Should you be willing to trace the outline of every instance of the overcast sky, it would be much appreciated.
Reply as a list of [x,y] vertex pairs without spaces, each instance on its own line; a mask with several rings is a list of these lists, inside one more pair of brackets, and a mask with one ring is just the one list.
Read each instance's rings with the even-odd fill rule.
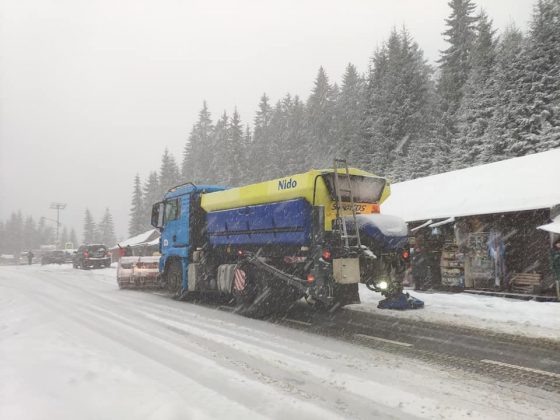
[[[251,122],[260,96],[265,92],[275,101],[288,92],[307,98],[318,68],[323,65],[332,81],[339,81],[348,62],[354,63],[361,72],[365,71],[373,51],[388,35],[392,27],[404,24],[432,63],[445,46],[441,34],[449,11],[446,0],[280,0],[276,1],[252,0],[235,1],[141,0],[0,0],[0,220],[6,220],[12,211],[20,209],[25,214],[55,218],[57,213],[48,206],[53,201],[65,202],[68,206],[62,213],[62,222],[81,234],[84,210],[88,206],[98,221],[107,206],[114,216],[118,237],[126,237],[133,178],[137,171],[144,180],[149,171],[158,169],[162,152],[167,145],[180,162],[185,140],[205,98],[214,117],[237,106],[244,122]],[[485,9],[499,30],[513,22],[525,30],[532,11],[533,0],[478,0],[477,4]]]

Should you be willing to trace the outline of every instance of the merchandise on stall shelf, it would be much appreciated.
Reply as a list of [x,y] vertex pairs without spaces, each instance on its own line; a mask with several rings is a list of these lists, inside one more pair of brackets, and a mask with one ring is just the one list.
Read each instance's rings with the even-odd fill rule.
[[442,286],[450,287],[463,288],[465,287],[464,278],[464,254],[460,253],[457,245],[453,243],[447,243],[443,246],[440,265],[441,271],[441,280]]
[[494,285],[494,265],[488,253],[488,246],[489,232],[478,232],[469,234],[466,259],[465,264],[465,287],[480,289],[493,289]]

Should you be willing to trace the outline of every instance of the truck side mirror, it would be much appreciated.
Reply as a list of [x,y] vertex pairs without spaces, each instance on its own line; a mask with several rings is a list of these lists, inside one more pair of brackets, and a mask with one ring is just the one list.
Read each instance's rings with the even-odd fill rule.
[[157,202],[159,203],[154,204],[152,208],[151,221],[151,225],[154,227],[159,229],[163,227],[164,203],[162,202]]

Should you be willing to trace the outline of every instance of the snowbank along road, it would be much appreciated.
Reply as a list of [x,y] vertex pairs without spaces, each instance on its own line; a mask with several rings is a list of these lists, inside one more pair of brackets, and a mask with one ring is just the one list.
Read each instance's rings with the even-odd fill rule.
[[[284,418],[508,418],[556,418],[560,412],[560,394],[463,369],[443,367],[413,357],[414,344],[354,333],[355,343],[263,321],[249,319],[200,305],[174,301],[155,294],[117,290],[114,269],[82,271],[65,266],[0,267],[0,419],[91,419]],[[403,348],[409,349],[410,355],[397,351]],[[305,327],[308,322],[304,320],[298,325]],[[363,345],[364,341],[381,345]]]

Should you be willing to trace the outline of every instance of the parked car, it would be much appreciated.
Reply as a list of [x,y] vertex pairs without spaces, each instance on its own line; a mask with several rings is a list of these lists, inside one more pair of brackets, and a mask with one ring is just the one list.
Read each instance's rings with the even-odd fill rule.
[[73,267],[78,268],[87,269],[91,267],[96,268],[105,267],[109,267],[111,263],[111,256],[107,246],[100,244],[89,244],[80,246],[76,252],[73,259]]
[[42,255],[41,259],[41,263],[42,265],[49,264],[62,264],[66,262],[66,256],[63,250],[55,250],[53,251],[49,251]]
[[73,263],[74,256],[76,255],[76,249],[66,249],[64,250],[65,256],[65,261],[68,263]]
[[8,254],[1,254],[0,257],[0,265],[14,265],[18,264],[18,260],[14,255]]

